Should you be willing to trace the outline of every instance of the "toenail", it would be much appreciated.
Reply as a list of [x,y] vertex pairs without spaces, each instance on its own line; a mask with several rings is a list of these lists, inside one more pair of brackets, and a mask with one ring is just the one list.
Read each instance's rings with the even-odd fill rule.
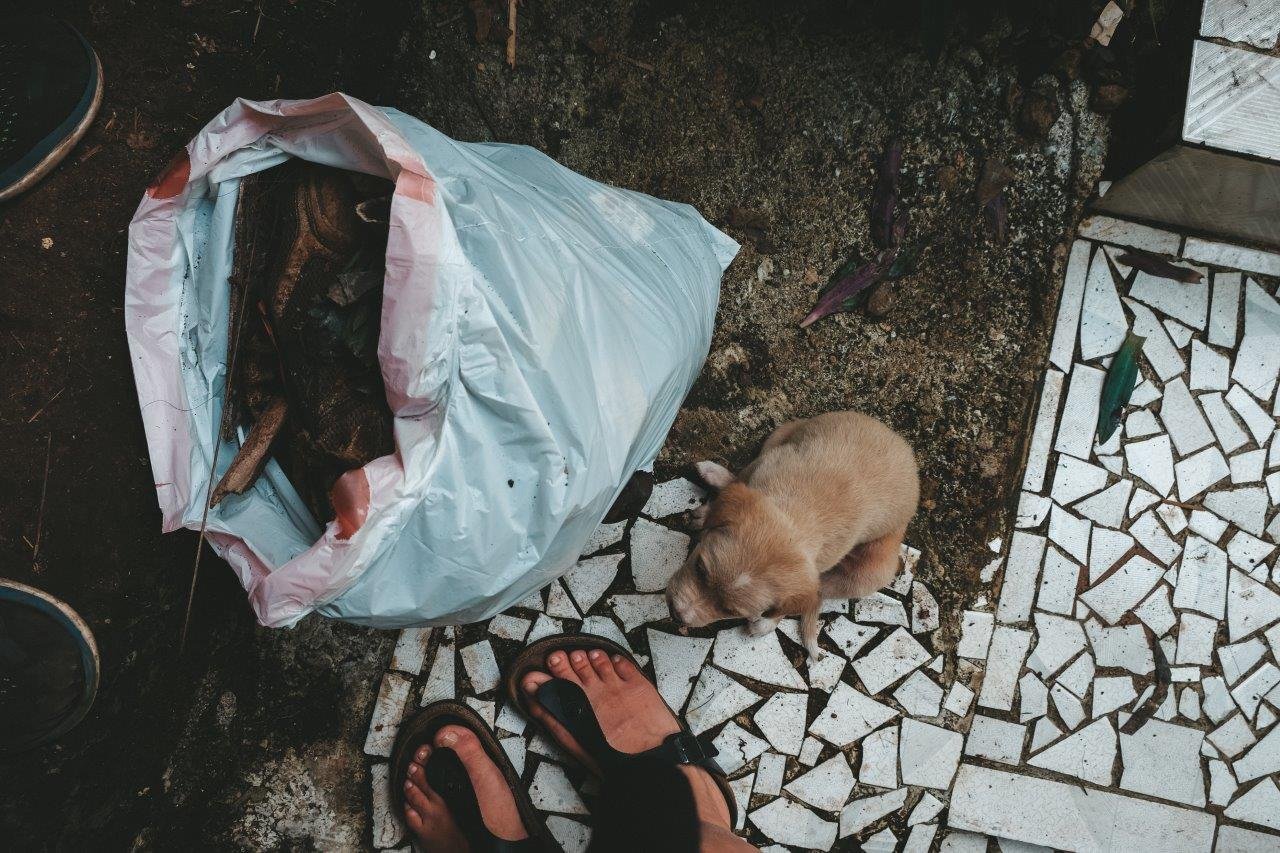
[[613,655],[612,660],[615,663],[619,663],[623,660],[622,659],[621,655],[615,655],[617,654]]
[[420,761],[425,760],[429,754],[429,750],[426,746],[422,746],[424,747],[419,748],[416,754],[416,758]]
[[406,790],[407,791],[411,791],[413,787],[412,783],[408,782],[405,782],[404,786]]
[[562,656],[558,653],[554,653],[549,657],[549,662],[554,664],[558,664],[562,662]]
[[594,660],[598,660],[603,657],[603,653],[598,650],[595,650],[590,653],[591,658]]
[[458,736],[451,732],[444,732],[440,738],[440,744],[444,746],[449,746],[453,744],[458,740]]
[[420,768],[416,765],[411,765],[408,772],[411,775],[417,776],[421,772]]
[[571,659],[575,662],[580,662],[585,659],[581,652],[575,652],[571,654]]
[[537,690],[537,684],[534,680],[530,680],[525,682],[524,687],[526,692],[533,693]]

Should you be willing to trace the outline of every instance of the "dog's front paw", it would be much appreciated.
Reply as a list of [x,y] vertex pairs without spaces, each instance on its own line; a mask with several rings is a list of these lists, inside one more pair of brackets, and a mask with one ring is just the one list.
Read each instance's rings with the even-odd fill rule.
[[816,640],[806,644],[806,650],[808,654],[808,659],[810,663],[817,663],[822,657],[824,652],[818,644]]
[[748,633],[754,637],[761,637],[770,633],[776,629],[780,621],[778,618],[771,618],[760,617],[748,620]]

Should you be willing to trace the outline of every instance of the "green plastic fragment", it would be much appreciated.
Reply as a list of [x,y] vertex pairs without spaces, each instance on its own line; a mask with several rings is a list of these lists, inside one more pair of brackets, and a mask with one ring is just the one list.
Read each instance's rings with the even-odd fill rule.
[[1123,409],[1128,403],[1137,383],[1138,375],[1138,356],[1145,342],[1145,337],[1129,332],[1119,350],[1114,356],[1106,376],[1102,390],[1097,429],[1097,438],[1099,445],[1107,442],[1119,426]]

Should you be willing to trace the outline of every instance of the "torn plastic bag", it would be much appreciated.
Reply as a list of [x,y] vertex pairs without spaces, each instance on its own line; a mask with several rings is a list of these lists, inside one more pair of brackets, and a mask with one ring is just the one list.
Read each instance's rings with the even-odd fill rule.
[[[691,207],[596,183],[526,146],[456,142],[413,117],[335,94],[309,101],[236,102],[199,132],[147,191],[130,226],[125,312],[128,338],[164,528],[200,528],[225,387],[233,217],[240,178],[295,157],[393,180],[378,358],[394,423],[396,451],[342,477],[333,491],[339,518],[320,528],[274,460],[245,494],[229,496],[208,513],[208,540],[236,571],[262,624],[288,627],[310,612],[379,627],[476,621],[504,609],[567,571],[633,471],[651,465],[708,352],[721,277],[738,246]],[[217,455],[216,481],[236,455],[237,442],[225,442]]]

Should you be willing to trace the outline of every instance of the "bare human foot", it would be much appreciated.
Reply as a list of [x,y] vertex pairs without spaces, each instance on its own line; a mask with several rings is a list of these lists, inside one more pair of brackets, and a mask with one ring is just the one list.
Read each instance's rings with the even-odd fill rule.
[[[455,753],[465,769],[473,787],[485,827],[497,838],[514,841],[528,837],[506,778],[490,758],[473,732],[462,726],[446,725],[437,732],[434,739],[435,748],[450,749]],[[409,767],[405,783],[405,821],[424,853],[465,853],[470,847],[443,800],[427,783],[424,768],[432,752],[432,747],[424,745],[417,750]]]
[[[660,745],[668,735],[680,731],[680,725],[652,683],[627,658],[617,655],[611,657],[599,649],[551,652],[546,661],[548,672],[533,672],[524,677],[523,687],[529,695],[529,710],[547,729],[558,743],[590,770],[598,775],[599,767],[572,737],[536,700],[537,688],[554,677],[577,683],[585,692],[607,740],[612,747],[623,753],[638,753]],[[706,770],[697,766],[679,765],[691,785],[699,820],[729,829],[730,815],[723,793]]]

